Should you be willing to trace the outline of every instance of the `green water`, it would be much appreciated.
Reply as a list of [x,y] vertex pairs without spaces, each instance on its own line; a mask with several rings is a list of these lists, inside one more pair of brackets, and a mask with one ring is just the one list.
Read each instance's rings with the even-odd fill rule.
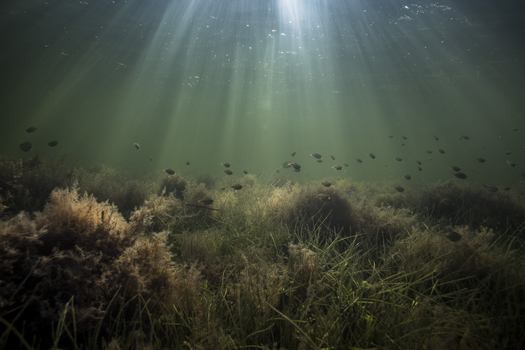
[[[458,165],[472,183],[517,184],[523,178],[516,173],[525,166],[524,69],[523,6],[519,2],[475,1],[420,2],[382,1],[202,1],[89,1],[8,1],[1,11],[2,50],[0,54],[1,120],[0,154],[12,157],[42,156],[46,159],[65,154],[69,163],[84,167],[100,164],[123,169],[132,174],[162,173],[166,167],[191,177],[203,174],[226,176],[220,163],[229,162],[234,176],[242,176],[242,170],[271,177],[284,161],[295,161],[303,166],[300,174],[281,168],[280,173],[305,180],[339,176],[358,180],[389,181],[417,185],[455,178],[449,166]],[[34,148],[26,154],[20,150],[19,143],[31,141]],[[316,152],[324,155],[319,165],[310,154]],[[32,125],[38,128],[33,134],[24,131]],[[54,139],[59,143],[53,149],[46,144]],[[416,170],[416,160],[421,160],[423,171]],[[331,166],[349,164],[339,172]],[[515,169],[506,164],[508,159],[519,165]],[[476,162],[475,157],[485,157],[486,163]],[[457,140],[460,135],[468,135],[470,140]],[[372,152],[378,157],[372,161],[367,154]],[[409,183],[402,176],[407,174],[413,176]]]

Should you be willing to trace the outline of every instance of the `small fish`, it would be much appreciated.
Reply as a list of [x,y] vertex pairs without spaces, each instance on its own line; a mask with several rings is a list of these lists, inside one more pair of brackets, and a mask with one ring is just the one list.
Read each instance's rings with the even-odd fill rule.
[[518,128],[517,127],[513,127],[512,130],[514,131],[518,131]]
[[25,142],[19,145],[21,150],[25,152],[27,152],[31,150],[33,146],[31,142]]
[[277,174],[280,174],[280,170],[278,168],[276,171]]
[[400,143],[400,146],[405,146],[405,144],[404,143]]
[[420,171],[424,170],[419,166],[417,166],[417,169]]
[[319,199],[324,201],[328,201],[330,198],[331,197],[327,194],[321,193],[319,193],[317,197]]
[[239,190],[243,188],[242,185],[241,185],[237,183],[234,184],[230,186],[230,187],[234,189],[235,190]]
[[326,181],[322,181],[324,182],[319,183],[325,187],[330,187],[331,185],[331,183]]
[[433,153],[433,151],[429,150],[425,152],[429,154]]
[[392,139],[393,137],[394,136],[390,135],[387,137]]
[[438,222],[439,224],[443,226],[447,226],[451,225],[451,221],[448,219],[444,217],[442,217]]
[[468,137],[470,136],[464,135],[463,135],[459,137],[458,140],[463,140],[461,139],[467,140],[471,139]]
[[406,136],[402,136],[403,139],[406,140],[407,140],[407,137]]
[[376,156],[372,153],[367,154],[371,157],[369,158],[376,159]]
[[345,163],[346,164],[342,164],[346,167],[350,166],[349,165]]
[[186,165],[190,165],[191,164],[188,160],[186,163]]
[[455,171],[458,172],[462,170],[458,167],[456,166],[451,166],[450,168]]
[[525,171],[518,171],[518,174],[523,177],[525,178]]
[[292,167],[296,170],[301,168],[301,167],[298,163],[294,162],[291,162],[287,164]]
[[435,136],[433,136],[436,141],[439,141],[439,138]]
[[332,154],[331,156],[332,160],[335,160],[335,158]]
[[[248,171],[244,170],[243,169],[243,174],[247,175],[248,173]],[[277,171],[279,170],[278,168]]]
[[29,127],[27,130],[26,128],[26,132],[30,133],[34,132],[37,128],[33,126]]
[[296,155],[296,154],[295,150],[294,153],[293,151],[291,155],[292,157]]
[[419,165],[423,164],[418,160],[416,160],[416,163]]
[[175,174],[175,171],[170,168],[168,168],[166,169],[163,170],[168,174],[171,175]]
[[452,242],[458,242],[462,237],[462,235],[454,231],[450,231],[450,232],[446,234],[446,238],[447,238]]
[[153,161],[152,157],[149,157],[150,161]]
[[497,187],[491,184],[490,184],[486,183],[488,184],[483,184],[483,185],[488,191],[492,192],[496,192],[498,191]]
[[287,161],[283,163],[282,166],[284,168],[289,168],[292,166],[288,165],[291,163]]
[[396,157],[393,159],[399,162],[403,161],[402,160],[402,158],[398,157]]
[[321,159],[317,159],[316,162],[321,163],[324,161]]
[[507,191],[511,190],[511,187],[509,186],[500,186],[500,190],[501,189],[505,191]]
[[226,173],[227,175],[231,175],[234,173],[232,171],[227,169],[228,170],[223,170],[225,174]]
[[512,152],[510,151],[508,151],[504,153],[506,156],[511,155]]
[[230,164],[228,163],[222,163],[220,164],[227,168],[231,167],[230,166]]
[[57,146],[58,142],[56,141],[52,141],[47,144],[51,147],[53,147]]
[[338,165],[331,167],[334,168],[336,170],[341,170],[342,168],[342,166]]
[[310,155],[317,159],[320,159],[322,156],[318,153],[313,153]]
[[516,167],[517,166],[514,162],[508,161],[507,160],[508,165],[512,167]]
[[461,172],[456,172],[458,173],[454,173],[453,175],[460,179],[466,179],[467,177],[467,175]]
[[478,162],[483,163],[486,161],[484,158],[480,157],[476,158],[475,158]]
[[214,203],[213,199],[209,198],[210,197],[206,197],[204,198],[199,200],[199,202],[205,205],[210,205]]
[[409,175],[404,175],[403,177],[407,180],[411,180],[411,176]]
[[295,172],[299,172],[302,170],[299,168],[294,168],[293,171]]
[[399,186],[395,186],[393,187],[396,191],[400,192],[404,192],[405,190],[403,187]]
[[442,149],[438,149],[438,151],[442,154],[444,154],[446,152]]
[[355,160],[359,163],[362,163],[362,160],[359,158],[358,158]]
[[137,143],[133,143],[133,146],[138,150],[140,150],[140,145]]

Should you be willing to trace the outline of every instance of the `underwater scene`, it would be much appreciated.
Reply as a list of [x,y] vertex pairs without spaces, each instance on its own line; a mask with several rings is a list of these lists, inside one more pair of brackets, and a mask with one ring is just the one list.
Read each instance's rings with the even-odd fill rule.
[[525,316],[525,5],[522,1],[468,0],[429,1],[363,0],[5,0],[0,9],[0,92],[0,349],[257,349],[280,350],[302,349],[525,349]]

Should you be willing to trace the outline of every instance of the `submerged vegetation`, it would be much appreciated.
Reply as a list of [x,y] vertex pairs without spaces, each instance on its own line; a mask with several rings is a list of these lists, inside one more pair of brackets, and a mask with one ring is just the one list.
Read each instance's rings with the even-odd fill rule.
[[389,183],[359,183],[347,178],[308,183],[294,182],[281,175],[265,180],[250,174],[219,179],[204,175],[195,179],[167,173],[152,179],[131,179],[112,169],[102,167],[85,170],[66,165],[63,160],[46,161],[35,158],[28,160],[0,159],[0,321],[3,326],[0,335],[1,348],[48,349],[68,348],[103,349],[227,349],[240,348],[281,349],[374,348],[407,349],[519,349],[524,347],[525,317],[525,269],[523,243],[525,208],[520,187],[494,193],[452,181],[399,192]]

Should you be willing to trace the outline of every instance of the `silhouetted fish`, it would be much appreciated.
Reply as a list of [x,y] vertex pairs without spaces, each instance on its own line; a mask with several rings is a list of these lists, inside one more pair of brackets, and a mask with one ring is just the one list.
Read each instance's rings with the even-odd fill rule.
[[362,163],[362,160],[359,158],[358,158],[355,160],[359,163]]
[[208,197],[206,197],[204,198],[199,200],[199,202],[205,205],[209,205],[213,204],[214,200]]
[[350,166],[349,165],[345,163],[346,164],[342,164],[346,167]]
[[501,189],[507,191],[511,190],[511,187],[509,186],[500,186]]
[[56,141],[52,141],[47,144],[51,147],[53,147],[57,146],[58,142]]
[[376,156],[372,153],[367,154],[371,157],[369,158],[376,159]]
[[25,142],[19,145],[21,150],[25,152],[27,152],[31,150],[33,146],[31,142]]
[[317,159],[316,162],[321,163],[324,161],[321,159]]
[[191,164],[188,160],[186,163],[186,165],[190,165]]
[[420,171],[424,170],[419,166],[417,166],[417,169]]
[[471,139],[468,137],[470,136],[464,135],[463,135],[459,137],[458,140],[463,140],[461,139],[467,140]]
[[399,162],[403,161],[402,160],[402,158],[398,157],[396,157],[393,159]]
[[394,189],[399,192],[404,192],[405,189],[403,187],[399,186],[394,186]]
[[513,127],[512,130],[514,131],[518,131],[518,128],[517,127]]
[[461,169],[459,167],[455,166],[451,166],[450,168],[457,172],[459,172]]
[[313,153],[310,155],[317,159],[320,159],[322,156],[318,153]]
[[336,170],[341,170],[342,168],[342,166],[338,165],[331,167],[334,168]]
[[408,180],[412,179],[411,178],[411,176],[409,175],[404,175],[403,177]]
[[288,165],[291,163],[287,161],[283,163],[282,166],[284,168],[289,168],[292,166]]
[[483,184],[483,185],[488,191],[492,192],[496,192],[498,191],[497,187],[491,184]]
[[[248,174],[248,171],[244,170],[243,171],[243,172],[245,175]],[[278,169],[277,168],[277,170],[278,170]]]
[[321,200],[326,201],[330,199],[330,196],[328,194],[320,193],[319,193],[317,197],[317,198]]
[[298,163],[294,162],[291,162],[287,164],[297,170],[298,169],[302,168],[301,167]]
[[442,149],[438,149],[438,151],[442,154],[444,154],[446,152]]
[[433,136],[436,141],[439,141],[439,138],[435,136]]
[[391,135],[389,135],[388,138],[393,138],[393,136]]
[[227,169],[228,170],[224,170],[222,171],[228,175],[232,175],[234,173],[232,171]]
[[140,145],[137,143],[133,143],[133,146],[138,150],[140,150]]
[[405,144],[404,143],[400,143],[400,146],[405,146]]
[[230,164],[228,163],[221,163],[221,165],[223,165],[225,167],[229,168],[230,166]]
[[335,160],[335,158],[332,154],[331,156],[332,160]]
[[175,174],[175,171],[170,168],[168,168],[166,169],[163,170],[168,174],[171,175]]
[[512,167],[516,167],[517,166],[514,162],[508,161],[507,160],[508,165],[510,165]]
[[511,151],[506,151],[508,152],[503,153],[508,156],[509,155],[511,155]]
[[478,162],[483,163],[486,161],[484,158],[480,157],[476,158],[475,158]]
[[321,186],[322,185],[325,187],[330,187],[331,185],[331,183],[326,181],[322,181],[324,182],[321,182]]
[[235,190],[239,190],[243,188],[242,185],[241,185],[237,183],[230,186],[230,187],[234,189]]
[[295,156],[296,152],[294,152],[296,151],[292,152],[291,156],[293,156],[291,157]]
[[37,128],[33,126],[29,127],[27,130],[26,128],[26,132],[30,133],[34,132]]
[[430,150],[428,151],[425,152],[429,154],[433,153],[434,152]]
[[462,235],[454,231],[452,231],[448,233],[447,232],[446,237],[452,242],[458,242],[462,237]]
[[416,160],[416,163],[419,165],[423,164],[418,160]]
[[467,177],[467,175],[463,173],[459,172],[458,173],[454,173],[453,175],[460,179],[466,179]]
[[402,136],[403,139],[407,140],[407,137],[406,136]]

